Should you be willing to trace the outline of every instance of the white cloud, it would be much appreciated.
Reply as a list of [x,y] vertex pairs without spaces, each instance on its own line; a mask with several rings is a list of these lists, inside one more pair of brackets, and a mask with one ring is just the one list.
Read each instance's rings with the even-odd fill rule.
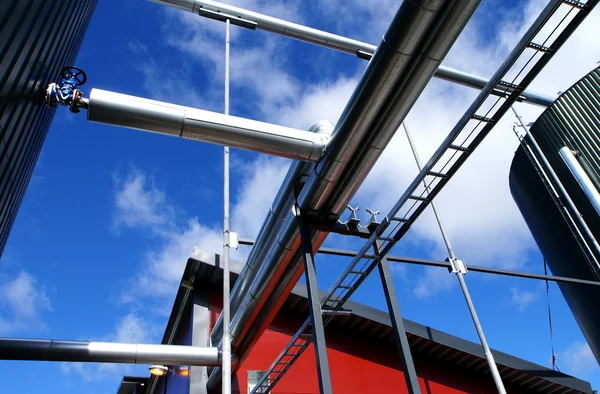
[[[165,191],[149,181],[147,175],[137,170],[131,170],[123,182],[116,182],[114,220],[121,228],[138,229],[155,236],[157,240],[145,255],[145,261],[141,270],[131,281],[132,285],[123,294],[121,299],[125,302],[136,302],[139,297],[160,297],[174,294],[188,259],[194,246],[207,251],[217,253],[222,253],[222,224],[209,225],[201,224],[201,219],[196,217],[183,219],[169,201]],[[244,237],[252,237],[256,235],[289,166],[289,161],[276,158],[263,157],[253,162],[240,166],[244,179],[237,195],[233,196],[232,215],[232,230]],[[247,250],[242,248],[232,252],[232,258],[243,260]]]
[[45,328],[45,324],[42,318],[43,313],[52,310],[49,297],[46,295],[45,288],[37,283],[37,280],[31,275],[25,271],[21,271],[15,278],[0,284],[0,333],[3,335],[14,332],[18,330],[37,330]]
[[426,267],[424,275],[418,279],[415,287],[413,293],[417,298],[429,298],[441,291],[447,290],[451,288],[456,280],[455,275],[450,273],[446,270],[435,267]]
[[537,299],[538,293],[534,291],[530,291],[522,290],[516,287],[510,288],[511,296],[510,301],[515,304],[520,312],[524,311],[525,309]]
[[152,181],[148,181],[143,173],[137,170],[133,170],[128,175],[126,179],[122,181],[119,177],[113,176],[118,189],[114,197],[116,209],[113,216],[113,221],[117,229],[126,228],[143,228],[155,232],[161,233],[165,227],[170,227],[174,215],[173,210],[170,205],[166,203],[164,191],[157,188]]
[[584,341],[575,341],[566,349],[556,354],[556,364],[561,370],[563,372],[583,378],[594,372],[598,372],[598,364],[588,344]]

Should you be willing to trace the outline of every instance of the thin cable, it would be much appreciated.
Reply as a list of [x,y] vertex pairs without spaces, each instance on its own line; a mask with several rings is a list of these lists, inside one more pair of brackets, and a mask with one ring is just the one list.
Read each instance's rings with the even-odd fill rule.
[[[553,370],[560,371],[556,364],[556,359],[553,338],[553,326],[552,322],[551,309],[549,291],[549,282],[546,278],[545,282],[546,284],[547,303],[548,317],[549,325],[549,329],[551,344],[551,354],[552,366]],[[543,261],[544,267],[544,274],[548,276],[546,259],[544,257]]]

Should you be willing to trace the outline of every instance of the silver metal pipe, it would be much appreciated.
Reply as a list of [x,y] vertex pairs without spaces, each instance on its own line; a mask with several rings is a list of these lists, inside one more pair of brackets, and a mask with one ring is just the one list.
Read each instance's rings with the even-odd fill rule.
[[92,89],[89,99],[88,120],[96,122],[175,136],[187,139],[196,140],[304,161],[317,161],[321,156],[329,136],[321,133],[311,133],[304,131],[252,120],[136,97],[98,89]]
[[600,215],[600,194],[594,184],[581,165],[569,147],[564,147],[559,150],[559,153],[564,162],[588,198],[590,202],[598,214]]
[[[230,305],[239,305],[243,298],[246,296],[262,262],[266,259],[270,250],[267,246],[269,238],[280,232],[294,203],[295,197],[295,187],[301,179],[309,174],[311,163],[299,161],[294,161],[291,165],[287,173],[260,229],[258,233],[258,237],[236,282],[234,290],[231,294]],[[325,120],[321,120],[312,125],[309,129],[309,132],[321,133],[331,135],[335,127],[333,123]],[[214,343],[218,343],[223,334],[223,319],[218,319],[212,331],[211,336]]]
[[8,360],[55,361],[144,364],[179,365],[184,366],[216,366],[221,364],[221,354],[217,347],[204,347],[169,345],[130,344],[122,343],[92,342],[4,338],[0,338],[0,359]]
[[[223,261],[223,305],[222,314],[224,325],[222,348],[223,361],[222,366],[223,370],[222,383],[222,394],[231,394],[231,339],[229,327],[230,323],[230,202],[229,173],[229,147],[225,145],[224,150],[224,230]],[[226,22],[225,57],[224,100],[224,111],[225,115],[229,115],[229,73],[230,51],[230,22],[228,18]]]
[[[254,28],[293,38],[302,41],[354,55],[367,60],[371,59],[377,47],[371,44],[308,27],[230,5],[210,0],[150,0],[161,4],[174,7],[203,16],[209,17],[210,13],[206,14],[199,13],[203,9],[220,16],[218,20],[224,20],[227,15],[251,22]],[[433,75],[435,77],[465,86],[477,89],[483,89],[487,83],[488,79],[458,70],[453,68],[440,65]],[[540,106],[546,107],[553,103],[556,97],[525,90],[522,95],[523,101]],[[513,89],[508,86],[501,89],[498,93],[506,92],[510,93]]]
[[[498,392],[501,394],[507,394],[493,355],[488,344],[482,327],[473,303],[462,272],[456,271],[456,275],[473,321],[478,335],[495,384]],[[434,201],[430,201],[430,205],[433,211],[450,259],[455,262],[457,258],[439,212]],[[403,126],[419,172],[422,170],[422,164],[410,132],[405,122]],[[423,182],[424,186],[428,193],[431,190],[424,179]]]
[[[444,0],[403,2],[338,122],[334,134],[328,143],[323,158],[315,165],[311,166],[310,175],[298,198],[301,209],[328,218],[337,219],[342,212],[331,208],[346,205],[393,135],[456,38],[480,2],[473,0],[461,2],[459,7],[453,3],[443,10]],[[298,251],[300,244],[298,229],[293,215],[287,214],[286,220],[278,234],[274,233],[264,241],[264,245],[256,245],[269,251],[265,258],[259,262],[249,260],[247,264],[256,265],[260,267],[255,279],[251,280],[250,291],[241,296],[242,301],[232,305],[232,326],[233,348],[242,361],[259,334],[266,327],[302,272],[302,265]],[[313,231],[313,245],[318,249],[328,233]],[[210,376],[208,385],[211,389],[220,380],[218,367]],[[232,291],[234,296],[239,288],[248,288],[248,283],[241,275]],[[291,206],[286,208],[289,213]]]

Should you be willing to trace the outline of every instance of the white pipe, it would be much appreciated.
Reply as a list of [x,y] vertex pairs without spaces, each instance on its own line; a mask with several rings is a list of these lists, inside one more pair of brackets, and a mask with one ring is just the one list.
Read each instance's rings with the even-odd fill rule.
[[315,161],[320,158],[330,135],[322,133],[313,133],[243,118],[136,97],[98,89],[92,89],[89,99],[88,120],[101,123],[177,136],[182,138],[196,140],[305,161]]
[[[197,14],[202,10],[206,10],[220,16],[219,20],[223,20],[228,16],[254,23],[255,28],[307,42],[320,46],[355,55],[365,59],[371,59],[377,47],[371,44],[308,27],[237,7],[210,0],[151,0],[151,1],[165,5],[174,7]],[[434,73],[434,77],[477,89],[482,89],[486,86],[488,79],[441,65]],[[556,98],[554,97],[526,90],[522,95],[523,99],[529,103],[545,107],[553,103]],[[505,86],[498,89],[498,93],[505,92],[509,93],[514,90],[509,86]]]
[[0,338],[0,359],[7,360],[54,361],[116,363],[147,364],[179,365],[186,366],[217,366],[221,364],[221,354],[217,347],[205,347],[170,345],[130,344],[123,343],[91,342],[5,338]]
[[559,150],[559,154],[570,171],[596,211],[600,216],[600,194],[594,184],[585,171],[569,147],[564,147]]
[[[231,340],[229,322],[230,324],[230,222],[230,205],[229,170],[229,147],[225,146],[224,149],[224,234],[223,257],[223,304],[222,315],[224,326],[222,345],[223,363],[222,367],[223,371],[222,378],[222,394],[231,394]],[[229,96],[230,92],[229,79],[230,45],[230,22],[228,18],[226,23],[225,58],[224,99],[224,111],[225,115],[229,115]]]

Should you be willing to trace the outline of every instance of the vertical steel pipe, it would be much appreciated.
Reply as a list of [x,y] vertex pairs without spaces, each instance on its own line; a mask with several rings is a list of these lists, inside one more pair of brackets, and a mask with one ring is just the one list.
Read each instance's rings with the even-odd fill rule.
[[[222,345],[223,368],[222,383],[222,394],[231,394],[231,339],[229,327],[230,319],[230,218],[229,155],[229,147],[225,145],[224,150],[224,234],[223,257],[223,305],[222,314],[224,326]],[[229,100],[230,88],[229,84],[230,38],[230,21],[226,20],[225,56],[224,100],[224,111],[225,115],[229,115]]]

